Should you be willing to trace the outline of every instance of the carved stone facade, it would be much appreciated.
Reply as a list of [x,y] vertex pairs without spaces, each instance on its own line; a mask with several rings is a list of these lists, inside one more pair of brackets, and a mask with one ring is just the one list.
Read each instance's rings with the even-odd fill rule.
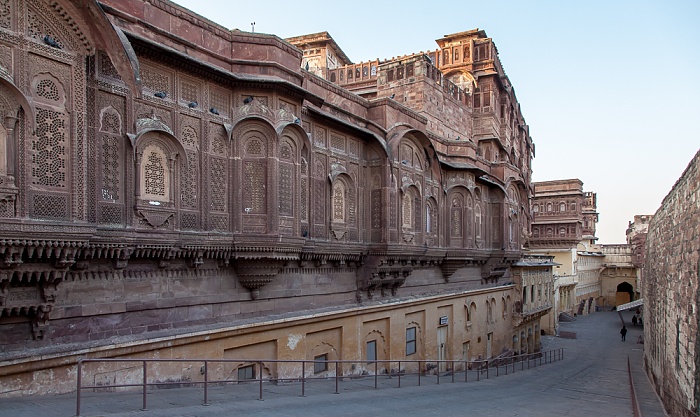
[[593,311],[602,294],[600,275],[605,258],[599,245],[596,245],[595,224],[598,220],[598,214],[596,210],[596,193],[583,191],[583,182],[577,179],[534,182],[535,193],[532,202],[532,234],[530,238],[530,247],[533,252],[552,256],[556,265],[554,269],[554,317],[546,319],[557,327],[560,314],[587,314]]
[[[39,358],[45,351],[66,359],[61,366],[73,364],[76,344],[89,356],[98,345],[107,353],[117,340],[146,344],[152,336],[176,338],[199,327],[261,322],[277,315],[305,316],[318,309],[365,308],[392,301],[392,318],[403,324],[412,299],[470,296],[480,305],[514,289],[508,278],[529,238],[532,142],[518,103],[490,38],[480,30],[458,33],[438,40],[441,51],[379,62],[372,68],[350,63],[334,43],[335,64],[325,64],[325,80],[304,68],[306,52],[275,36],[227,30],[169,1],[23,0],[0,0],[0,104],[5,118],[0,133],[0,333],[3,359],[13,359],[13,366],[0,369],[0,379],[24,378],[14,393],[46,391],[26,372],[49,369],[52,364]],[[472,357],[511,347],[512,314],[471,330],[496,332],[488,347],[472,344]],[[450,353],[458,357],[469,329],[451,334]],[[424,352],[434,352],[435,337],[425,340]],[[508,298],[502,295],[505,311],[513,311]]]

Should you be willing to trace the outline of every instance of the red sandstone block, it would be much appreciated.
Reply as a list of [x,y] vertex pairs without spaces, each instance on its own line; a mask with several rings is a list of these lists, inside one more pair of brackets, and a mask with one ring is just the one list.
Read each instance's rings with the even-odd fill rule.
[[203,33],[203,29],[188,22],[184,20],[175,17],[171,17],[170,27],[173,34],[189,41],[193,43],[201,46],[204,44]]

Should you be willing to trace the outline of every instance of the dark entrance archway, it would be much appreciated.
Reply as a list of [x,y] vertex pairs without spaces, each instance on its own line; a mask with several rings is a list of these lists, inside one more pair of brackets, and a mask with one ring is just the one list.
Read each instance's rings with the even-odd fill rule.
[[630,302],[634,300],[634,289],[632,285],[627,282],[622,282],[617,286],[616,299],[616,306]]

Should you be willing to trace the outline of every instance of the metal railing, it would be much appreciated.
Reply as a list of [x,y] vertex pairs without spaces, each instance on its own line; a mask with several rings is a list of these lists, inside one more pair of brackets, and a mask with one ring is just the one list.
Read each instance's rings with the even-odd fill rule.
[[[209,406],[209,387],[213,385],[249,383],[258,383],[258,400],[263,400],[263,387],[265,383],[294,382],[300,383],[300,396],[305,397],[307,382],[317,380],[333,380],[335,384],[335,393],[340,394],[339,385],[341,381],[374,378],[374,389],[378,389],[378,378],[383,377],[397,378],[397,389],[402,387],[402,377],[417,376],[417,385],[421,386],[421,380],[433,375],[437,385],[446,378],[455,383],[455,375],[463,375],[463,382],[470,382],[469,375],[477,381],[482,379],[523,370],[562,360],[565,352],[561,349],[475,361],[451,360],[382,360],[368,361],[346,360],[292,360],[228,359],[82,359],[77,363],[76,417],[81,417],[82,390],[115,390],[119,388],[140,388],[142,399],[142,411],[148,410],[147,393],[149,388],[192,386],[199,385],[203,387],[203,396],[202,405]],[[141,374],[139,382],[106,384],[83,385],[84,373],[87,364],[98,364],[105,365],[113,363],[137,364]],[[149,369],[156,364],[172,364],[177,363],[202,364],[200,371],[203,381],[149,381]],[[249,379],[210,379],[211,364],[236,364],[236,369],[253,365],[257,367],[254,377]],[[301,365],[301,371],[299,375],[280,377],[264,376],[265,365],[278,364]],[[319,363],[323,364],[325,373],[333,372],[333,375],[319,375],[313,367]],[[360,374],[356,373],[356,364],[361,364],[365,367]],[[407,372],[407,367],[415,368],[417,372]],[[314,371],[312,375],[307,375],[307,370]],[[285,370],[298,369],[291,366]],[[96,370],[92,376],[99,375]]]

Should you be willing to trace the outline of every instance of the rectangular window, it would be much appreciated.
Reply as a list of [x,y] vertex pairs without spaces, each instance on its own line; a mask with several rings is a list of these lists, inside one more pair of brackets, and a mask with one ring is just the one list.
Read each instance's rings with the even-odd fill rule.
[[411,355],[416,353],[416,327],[411,327],[406,329],[406,356]]
[[244,380],[248,380],[255,379],[255,365],[248,365],[250,366],[239,367],[238,370],[238,379],[239,381]]
[[368,362],[375,362],[377,358],[376,341],[377,340],[371,340],[373,341],[368,341],[366,345],[366,357]]
[[316,374],[327,371],[328,369],[327,354],[323,354],[314,357],[314,373]]

